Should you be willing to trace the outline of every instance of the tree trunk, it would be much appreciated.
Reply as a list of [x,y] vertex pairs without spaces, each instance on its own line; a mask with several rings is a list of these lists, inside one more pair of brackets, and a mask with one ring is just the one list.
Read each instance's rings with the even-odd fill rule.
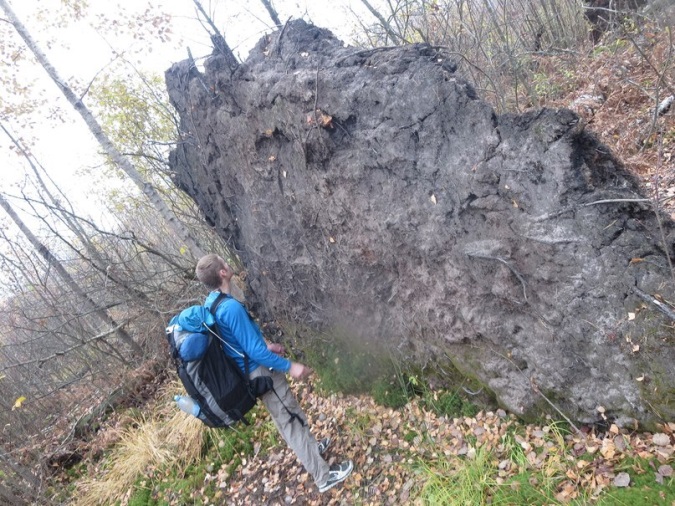
[[271,3],[271,0],[261,0],[261,1],[268,12],[273,21],[277,27],[281,26],[281,22],[279,17],[278,14],[274,8]]
[[393,43],[397,45],[405,44],[406,42],[405,38],[399,33],[393,30],[390,23],[384,18],[382,14],[369,3],[368,0],[361,0],[364,5],[378,20],[385,31],[391,38]]

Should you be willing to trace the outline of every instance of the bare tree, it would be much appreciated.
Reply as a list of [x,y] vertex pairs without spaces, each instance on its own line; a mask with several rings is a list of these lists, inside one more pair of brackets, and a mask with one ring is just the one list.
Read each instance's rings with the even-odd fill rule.
[[83,306],[94,314],[102,321],[114,329],[117,336],[137,353],[142,355],[142,349],[121,326],[104,309],[99,307],[82,289],[48,248],[34,235],[17,214],[4,196],[0,193],[0,205],[21,231],[37,251],[58,274],[61,280],[81,299]]
[[15,14],[6,0],[0,0],[0,5],[16,30],[38,61],[61,91],[72,106],[82,117],[90,130],[103,149],[111,158],[131,179],[136,185],[148,198],[173,231],[183,240],[194,257],[201,256],[204,252],[196,241],[170,210],[153,185],[147,182],[133,164],[118,151],[105,133],[96,119],[82,101],[82,97],[78,97],[65,81],[60,77],[55,69],[33,39],[28,31]]
[[364,5],[377,19],[387,35],[392,41],[395,45],[404,44],[408,42],[406,39],[405,34],[403,34],[393,28],[390,22],[391,18],[395,19],[392,15],[388,21],[377,9],[376,10],[368,0],[360,0]]

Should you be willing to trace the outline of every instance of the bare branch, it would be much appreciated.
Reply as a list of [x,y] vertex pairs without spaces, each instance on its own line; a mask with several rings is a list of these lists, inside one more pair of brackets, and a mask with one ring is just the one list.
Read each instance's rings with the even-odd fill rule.
[[661,312],[669,318],[675,322],[675,311],[667,305],[654,297],[644,292],[636,287],[631,288],[635,294],[640,298],[645,301],[655,306]]
[[405,44],[406,40],[400,35],[393,30],[390,23],[382,16],[382,14],[369,3],[368,0],[360,0],[364,5],[377,19],[385,31],[391,38],[394,43]]
[[281,26],[281,22],[277,12],[276,11],[272,5],[270,0],[261,0],[262,3],[268,12],[274,23],[277,27]]

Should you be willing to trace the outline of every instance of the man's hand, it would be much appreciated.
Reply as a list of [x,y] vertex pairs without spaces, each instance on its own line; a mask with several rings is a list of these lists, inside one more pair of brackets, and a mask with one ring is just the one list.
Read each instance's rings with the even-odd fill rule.
[[296,362],[292,362],[289,370],[289,374],[295,379],[302,379],[308,376],[312,371],[310,368],[302,364]]
[[284,346],[278,343],[272,343],[267,345],[267,349],[272,352],[279,355],[284,355],[286,351]]

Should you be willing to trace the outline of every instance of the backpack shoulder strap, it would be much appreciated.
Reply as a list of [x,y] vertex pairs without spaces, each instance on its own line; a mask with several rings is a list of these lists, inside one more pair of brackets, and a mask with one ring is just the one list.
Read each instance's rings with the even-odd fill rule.
[[[215,322],[215,330],[219,339],[223,342],[225,342],[222,337],[216,316],[216,311],[219,305],[226,299],[231,297],[230,295],[222,292],[218,292],[220,293],[211,305],[209,309],[210,312],[214,318]],[[249,378],[249,360],[247,355],[242,350],[242,354],[244,361],[245,368],[244,375],[246,381],[248,382]],[[233,347],[228,344],[231,348]]]
[[209,309],[209,312],[213,315],[215,320],[216,315],[216,311],[218,307],[226,298],[230,297],[229,295],[222,292],[219,292],[218,296],[217,297],[211,305]]

